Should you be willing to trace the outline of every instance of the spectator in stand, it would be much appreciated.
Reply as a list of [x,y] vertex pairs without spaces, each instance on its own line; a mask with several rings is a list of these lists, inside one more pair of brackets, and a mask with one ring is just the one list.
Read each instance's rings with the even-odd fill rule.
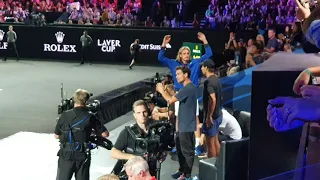
[[279,50],[279,46],[280,46],[278,39],[276,37],[276,31],[273,29],[269,29],[268,32],[268,36],[269,38],[267,46],[264,49],[263,57],[264,55],[266,58],[267,59],[272,55]]
[[295,18],[294,13],[292,11],[288,11],[287,13],[286,20],[284,24],[290,24],[294,23],[296,19]]
[[161,21],[160,17],[158,16],[160,16],[161,6],[160,0],[154,0],[152,4],[151,11],[151,19],[155,22],[157,22],[162,23],[159,21]]
[[254,39],[249,39],[246,46],[247,52],[247,54],[251,54],[252,50],[251,49],[254,41],[252,40]]
[[121,22],[120,18],[117,18],[115,26],[121,26],[122,22]]
[[231,60],[226,64],[228,65],[227,72],[227,76],[230,76],[240,71],[240,67],[237,65],[235,60]]
[[192,23],[193,27],[193,28],[198,29],[200,29],[200,23],[197,17],[197,14],[194,14],[194,19]]
[[[78,20],[80,24],[96,24],[129,26],[129,21],[133,20],[132,14],[138,16],[135,21],[142,19],[140,13],[142,9],[142,0],[126,0],[126,2],[120,2],[117,0],[107,1],[99,0],[83,1],[79,2],[72,0],[62,0],[57,2],[52,0],[40,1],[8,1],[0,0],[0,18],[0,22],[3,21],[25,22],[30,12],[36,11],[43,12],[68,12],[73,23],[77,23]],[[229,0],[226,4],[219,0],[212,0],[207,11],[205,13],[206,27],[221,30],[225,29],[230,31],[249,30],[258,29],[259,33],[263,35],[268,28],[273,28],[275,24],[283,25],[292,24],[295,20],[295,4],[293,0],[268,1],[262,0],[251,1],[247,0]],[[149,15],[152,20],[146,27],[152,27],[162,25],[162,27],[170,27],[177,28],[180,21],[182,21],[183,13],[187,11],[188,3],[181,0],[177,5],[177,18],[173,18],[171,21],[167,18],[169,26],[160,22],[162,18],[160,14],[163,6],[160,6],[160,1],[156,0],[156,12]],[[199,19],[193,22],[194,28],[199,28],[200,24]],[[131,26],[143,26],[143,24],[132,22]],[[107,11],[107,17],[102,14]],[[123,15],[128,14],[128,19]],[[163,12],[167,14],[170,12]],[[304,3],[307,5],[310,3]]]
[[71,12],[70,17],[69,15],[69,20],[75,21],[78,20],[79,16],[79,14],[77,10],[78,9],[73,9]]
[[235,39],[235,34],[234,32],[230,32],[229,39],[227,43],[226,44],[224,54],[224,58],[226,62],[229,62],[231,60],[235,60],[235,50],[237,49],[238,45],[237,41]]
[[289,40],[289,42],[292,46],[296,47],[294,46],[299,46],[300,42],[302,42],[302,41],[304,37],[302,32],[301,23],[302,22],[296,22],[294,23],[293,23],[291,28],[292,30],[289,37],[288,36]]
[[77,24],[81,25],[85,24],[84,23],[82,19],[79,19]]
[[40,24],[38,25],[43,26],[47,25],[46,19],[44,15],[41,15]]
[[249,17],[248,20],[247,27],[246,25],[246,30],[255,30],[257,25],[256,24],[255,19],[254,21],[254,17]]
[[149,16],[148,16],[144,24],[146,28],[147,27],[151,27],[153,23],[152,20],[152,18],[151,20]]
[[257,28],[260,35],[262,35],[263,38],[264,33],[265,35],[266,23],[266,18],[262,15],[261,14],[260,20],[258,22]]
[[292,49],[290,44],[289,43],[285,43],[287,44],[284,44],[284,48],[283,51],[286,52],[292,52]]
[[278,35],[279,49],[281,51],[283,51],[284,47],[285,43],[286,45],[286,40],[285,36],[281,33],[279,34]]
[[137,13],[141,12],[142,8],[142,4],[141,0],[135,0],[135,3],[134,1],[132,10],[135,14],[139,14]]
[[60,19],[59,19],[53,23],[58,24],[67,24],[64,22]]
[[3,14],[4,13],[0,11],[0,23],[1,23],[5,22],[5,18]]
[[131,26],[132,24],[132,23],[127,14],[125,14],[123,20],[122,19],[122,24],[120,25],[125,26]]
[[172,19],[171,22],[171,27],[174,28],[179,28],[180,26],[178,19],[176,17]]
[[114,10],[112,7],[108,13],[109,24],[115,24],[117,20],[117,14]]
[[53,7],[53,11],[58,12],[62,12],[66,9],[65,8],[59,1],[54,9]]
[[21,9],[23,8],[18,8],[17,11],[16,18],[18,18],[20,22],[23,22],[24,20],[27,16],[26,12]]
[[256,41],[260,41],[262,44],[264,49],[265,43],[265,39],[263,35],[260,34],[256,36]]
[[3,0],[0,0],[0,8],[2,11],[5,6],[5,4]]
[[184,1],[180,0],[178,6],[177,4],[178,17],[178,21],[182,21],[182,20],[183,14],[182,16],[183,8],[183,2]]
[[246,56],[246,60],[245,67],[248,68],[255,66],[264,62],[265,59],[264,58],[261,54],[262,50],[263,50],[261,44],[258,42],[254,42],[251,47],[251,54],[247,54]]
[[108,15],[108,11],[106,10],[104,10],[101,16],[101,18],[103,25],[108,25],[109,23]]
[[244,67],[246,54],[247,54],[247,49],[243,39],[241,38],[238,43],[238,45],[236,49],[235,54],[236,65],[239,65],[241,69],[245,69],[242,67]]
[[[285,28],[283,35],[284,35],[284,40],[283,38],[284,44],[289,43],[290,43],[290,39],[292,32],[288,24]],[[293,22],[292,24],[294,24]],[[280,48],[281,50],[281,47]]]
[[99,10],[96,8],[94,8],[93,11],[93,16],[92,14],[93,18],[93,21],[94,23],[98,23],[99,21],[101,16]]
[[89,19],[87,19],[85,25],[93,25]]
[[140,20],[139,20],[137,15],[135,15],[132,21],[132,25],[135,26],[140,26],[141,24]]
[[[258,29],[259,34],[265,34],[265,30],[268,28],[273,27],[274,24],[282,24],[280,25],[290,24],[295,21],[294,14],[295,16],[294,7],[294,3],[292,3],[292,0],[269,1],[259,1],[237,0],[231,0],[227,1],[227,4],[222,4],[225,6],[221,9],[221,2],[219,3],[213,0],[210,4],[210,7],[205,14],[207,22],[209,18],[211,22],[215,21],[215,23],[211,28],[219,29],[220,28],[234,30],[254,29]],[[211,16],[212,12],[209,10],[214,10],[215,15]],[[210,17],[214,17],[218,17],[217,21]],[[221,23],[221,27],[214,25]],[[219,19],[222,18],[222,20]]]
[[170,26],[170,22],[167,17],[168,16],[164,16],[164,19],[162,23],[162,27],[169,28]]
[[205,13],[206,22],[207,24],[211,24],[211,27],[214,27],[214,22],[215,14],[214,7],[213,5],[209,5],[209,6]]
[[229,40],[227,44],[226,49],[228,49],[234,51],[238,48],[238,44],[236,40],[235,34],[234,32],[230,32],[229,36]]

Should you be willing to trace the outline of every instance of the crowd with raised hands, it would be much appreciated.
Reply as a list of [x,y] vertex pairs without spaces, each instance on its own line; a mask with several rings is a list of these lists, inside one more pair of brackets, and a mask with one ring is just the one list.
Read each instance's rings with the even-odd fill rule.
[[225,5],[218,0],[212,0],[205,14],[207,22],[207,26],[211,28],[218,29],[229,29],[233,31],[242,30],[254,30],[258,29],[262,32],[271,27],[278,24],[285,25],[290,25],[296,21],[295,10],[295,4],[294,0],[256,0],[252,1],[244,0],[229,0]]

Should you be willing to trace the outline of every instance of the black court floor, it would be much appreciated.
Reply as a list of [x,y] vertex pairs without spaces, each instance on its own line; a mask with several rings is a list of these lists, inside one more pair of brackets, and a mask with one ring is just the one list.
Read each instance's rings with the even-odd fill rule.
[[34,61],[22,61],[18,62],[10,60],[6,62],[0,62],[0,139],[16,133],[22,131],[41,133],[52,133],[56,122],[57,112],[57,106],[60,102],[60,92],[61,82],[64,82],[64,87],[67,97],[71,97],[74,91],[79,88],[86,89],[95,95],[98,95],[152,76],[157,72],[167,72],[169,69],[162,67],[157,67],[135,66],[133,70],[129,70],[128,66],[116,65],[96,64],[90,65],[86,64],[81,66],[77,63],[73,63]]

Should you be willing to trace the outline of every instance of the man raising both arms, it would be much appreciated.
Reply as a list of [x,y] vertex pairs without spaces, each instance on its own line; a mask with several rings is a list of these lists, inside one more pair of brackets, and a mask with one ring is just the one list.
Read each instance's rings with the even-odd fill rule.
[[[176,67],[181,66],[187,66],[191,71],[191,75],[190,79],[198,88],[199,84],[200,63],[207,59],[209,59],[212,55],[212,51],[204,34],[200,32],[198,32],[198,39],[203,42],[205,49],[205,54],[198,59],[191,59],[190,55],[191,53],[190,48],[186,46],[181,47],[179,50],[177,54],[176,59],[170,59],[166,57],[165,58],[166,45],[170,42],[171,38],[171,35],[167,35],[164,37],[162,45],[158,55],[158,59],[164,66],[168,67],[173,75],[176,73]],[[175,90],[177,91],[180,90],[183,86],[183,84],[178,83],[178,82],[175,76],[173,76]]]

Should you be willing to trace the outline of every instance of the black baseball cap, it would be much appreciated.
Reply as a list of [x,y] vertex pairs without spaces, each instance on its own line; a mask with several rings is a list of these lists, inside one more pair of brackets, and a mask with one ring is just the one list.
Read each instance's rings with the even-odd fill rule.
[[199,65],[202,66],[209,68],[215,68],[215,64],[213,60],[209,59],[206,60]]

